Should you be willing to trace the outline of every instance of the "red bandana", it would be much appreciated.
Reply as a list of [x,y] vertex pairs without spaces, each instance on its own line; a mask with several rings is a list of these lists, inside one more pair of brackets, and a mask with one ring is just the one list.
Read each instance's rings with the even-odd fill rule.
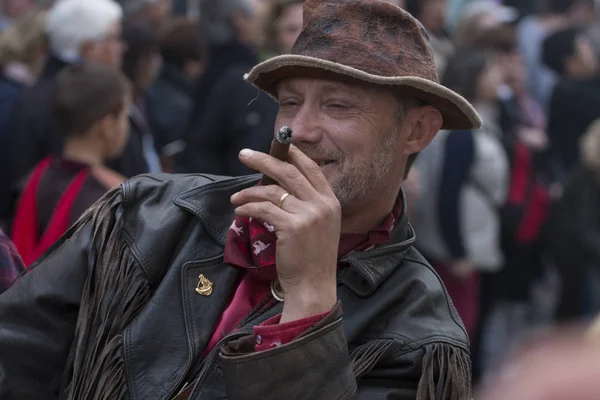
[[[275,258],[276,252],[276,237],[273,227],[256,219],[236,217],[230,227],[224,253],[224,262],[233,266],[244,268],[256,273],[263,279],[272,280],[276,278]],[[402,200],[398,198],[391,212],[378,227],[367,233],[359,234],[341,234],[338,252],[338,260],[353,251],[363,251],[378,245],[389,242],[392,230],[402,211]]]

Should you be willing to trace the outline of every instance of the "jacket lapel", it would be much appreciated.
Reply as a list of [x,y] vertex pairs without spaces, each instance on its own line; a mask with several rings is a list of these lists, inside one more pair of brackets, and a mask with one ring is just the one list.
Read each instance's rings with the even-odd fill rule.
[[[221,256],[201,261],[190,261],[185,264],[182,271],[182,293],[185,324],[189,343],[191,348],[190,357],[199,357],[205,349],[213,334],[213,330],[233,293],[239,273],[237,269],[222,263],[223,257]],[[189,362],[194,362],[191,358]]]

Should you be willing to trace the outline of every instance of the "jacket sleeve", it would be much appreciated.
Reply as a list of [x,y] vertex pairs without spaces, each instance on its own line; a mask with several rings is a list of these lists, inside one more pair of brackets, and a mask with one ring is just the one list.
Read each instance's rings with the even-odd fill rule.
[[81,296],[87,275],[87,264],[86,255],[91,233],[89,224],[84,224],[76,231],[69,234],[61,240],[62,244],[54,249],[28,273],[17,280],[13,286],[0,297],[0,398],[8,400],[35,399],[57,399],[65,365],[74,335]]
[[291,342],[278,347],[260,352],[254,352],[254,336],[248,336],[224,346],[221,350],[221,364],[226,384],[228,400],[272,399],[303,400],[425,400],[470,399],[470,362],[468,351],[449,344],[438,343],[412,349],[398,348],[393,339],[381,339],[363,344],[349,353],[347,342],[342,325],[341,306],[339,302],[332,312],[303,334]]
[[[72,363],[83,355],[71,350],[76,338],[81,341],[85,340],[84,327],[78,325],[78,315],[86,306],[85,293],[90,291],[90,277],[94,271],[92,267],[97,259],[111,252],[110,243],[106,239],[118,234],[119,230],[115,223],[115,212],[121,201],[120,189],[114,189],[95,205],[54,245],[31,267],[30,271],[17,280],[13,286],[0,296],[0,398],[4,400],[49,399],[58,399],[66,381],[73,383],[78,374],[71,369]],[[94,329],[93,321],[86,320],[89,329]],[[70,386],[69,391],[75,390]]]

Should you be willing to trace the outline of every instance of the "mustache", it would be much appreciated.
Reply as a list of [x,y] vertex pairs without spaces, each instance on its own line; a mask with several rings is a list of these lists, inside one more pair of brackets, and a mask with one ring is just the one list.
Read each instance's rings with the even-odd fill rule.
[[301,144],[294,145],[308,157],[312,159],[324,159],[335,160],[339,162],[343,161],[345,157],[343,153],[337,150],[333,149],[329,149],[322,146],[317,145]]

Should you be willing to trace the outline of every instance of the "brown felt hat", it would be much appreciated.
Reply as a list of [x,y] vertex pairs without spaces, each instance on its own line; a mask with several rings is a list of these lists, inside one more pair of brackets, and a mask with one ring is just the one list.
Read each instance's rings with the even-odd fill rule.
[[396,87],[400,93],[416,98],[439,109],[443,116],[443,129],[457,130],[480,128],[481,120],[474,108],[461,96],[440,84],[427,33],[421,24],[407,12],[396,6],[380,0],[306,0],[304,4],[304,23],[302,31],[291,50],[291,54],[274,57],[254,67],[245,77],[251,83],[275,97],[278,83],[283,79],[295,77],[338,78],[361,81],[381,86]]

